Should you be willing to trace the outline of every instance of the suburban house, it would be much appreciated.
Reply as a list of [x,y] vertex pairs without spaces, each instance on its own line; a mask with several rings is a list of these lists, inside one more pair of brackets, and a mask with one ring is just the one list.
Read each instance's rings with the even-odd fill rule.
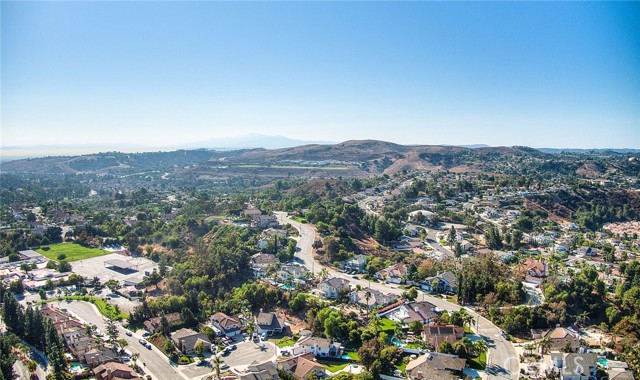
[[579,338],[572,332],[565,328],[557,326],[556,328],[547,330],[538,330],[534,329],[530,331],[534,340],[540,340],[547,336],[550,337],[551,343],[549,350],[550,352],[555,351],[565,351],[565,348],[570,347],[572,352],[576,352],[580,345]]
[[265,275],[268,268],[277,265],[279,261],[275,255],[271,254],[262,253],[258,253],[251,256],[250,263],[255,276],[257,277],[261,277]]
[[401,284],[406,282],[407,268],[403,263],[399,263],[386,268],[374,274],[374,279],[382,280],[388,283]]
[[436,309],[435,305],[425,301],[421,301],[419,302],[412,302],[399,304],[395,307],[379,313],[379,316],[388,318],[400,324],[409,324],[414,321],[418,321],[423,324],[427,324],[432,323],[439,314],[435,311]]
[[[161,317],[160,316],[156,317],[153,317],[145,321],[143,324],[148,331],[152,333],[156,333],[160,331],[161,323]],[[181,315],[179,312],[171,313],[164,315],[169,325],[170,326],[181,323],[182,321]]]
[[78,358],[80,361],[86,363],[89,367],[93,368],[102,364],[114,361],[120,361],[119,356],[113,351],[109,348],[102,346],[98,347],[100,348],[95,348],[85,353]]
[[559,374],[561,380],[596,380],[597,370],[597,355],[594,353],[585,353],[581,354],[575,353],[569,353],[553,352],[550,354],[551,366],[551,370],[554,372]]
[[278,361],[277,366],[278,370],[283,371],[293,376],[295,379],[300,380],[307,379],[311,377],[319,377],[321,378],[326,376],[326,371],[325,367],[315,361],[314,354],[308,353],[306,354],[298,355],[284,360]]
[[350,290],[350,282],[345,279],[336,277],[332,277],[318,284],[318,289],[323,293],[324,297],[332,299],[338,298],[339,296],[348,294]]
[[371,308],[380,306],[384,306],[392,302],[397,299],[397,295],[393,294],[385,294],[379,291],[372,289],[365,289],[361,290],[354,290],[349,294],[349,298],[350,302],[354,303]]
[[275,363],[271,361],[267,361],[262,363],[258,363],[257,361],[254,361],[245,368],[241,370],[238,370],[239,367],[234,367],[231,372],[236,376],[234,377],[223,377],[223,379],[230,379],[234,378],[238,380],[278,380],[279,376],[277,368]]
[[330,339],[310,336],[301,337],[292,348],[292,353],[295,355],[310,353],[317,357],[335,357],[340,355],[342,351],[341,344]]
[[228,337],[231,337],[240,334],[242,331],[243,326],[241,321],[239,317],[235,316],[231,317],[221,312],[217,312],[212,316],[210,320],[212,325],[217,328],[220,332]]
[[259,334],[263,334],[265,333],[270,336],[276,333],[282,333],[285,326],[283,319],[278,317],[276,313],[270,312],[260,312],[256,318],[257,332]]
[[438,353],[427,353],[413,360],[408,363],[405,370],[407,377],[411,380],[456,380],[464,377],[463,372],[465,366],[466,360],[458,357],[454,355],[450,355]]
[[425,342],[435,349],[437,349],[441,343],[447,341],[453,345],[464,336],[464,328],[462,327],[451,325],[428,325],[423,327],[422,337]]
[[302,280],[306,279],[309,272],[307,268],[302,265],[295,263],[288,263],[282,265],[280,270],[276,274],[279,281],[283,282],[289,279],[294,280]]
[[197,345],[202,344],[204,350],[211,350],[211,343],[206,335],[206,334],[192,330],[192,329],[183,328],[171,334],[171,339],[180,351],[185,354],[189,354],[194,353]]
[[132,379],[139,379],[139,377],[132,368],[122,363],[114,362],[110,362],[103,364],[96,367],[93,370],[96,380],[109,380]]
[[420,284],[421,289],[427,291],[431,292],[448,293],[456,293],[458,285],[457,277],[453,273],[449,271],[444,271],[446,272],[438,273],[436,276],[427,278],[422,282]]
[[633,380],[635,379],[632,371],[631,371],[627,369],[611,369],[606,371],[609,377],[609,380]]
[[348,271],[355,271],[358,273],[362,273],[366,270],[367,262],[368,261],[366,255],[359,254],[341,262],[340,261],[340,266],[343,270]]

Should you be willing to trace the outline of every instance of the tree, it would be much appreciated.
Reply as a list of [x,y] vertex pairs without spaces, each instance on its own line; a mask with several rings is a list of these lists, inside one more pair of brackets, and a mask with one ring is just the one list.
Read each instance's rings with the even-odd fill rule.
[[116,326],[114,321],[110,319],[106,319],[105,322],[106,333],[109,338],[109,343],[112,344],[114,351],[117,347],[117,344],[119,336],[119,331]]
[[473,343],[473,351],[476,356],[479,356],[487,352],[489,348],[487,343],[484,339],[480,339]]
[[423,324],[419,321],[417,320],[413,320],[409,325],[409,331],[413,332],[415,336],[420,336],[421,333],[423,328]]
[[119,338],[116,342],[121,351],[122,350],[128,345],[128,344],[127,340],[123,338]]
[[539,340],[537,344],[540,349],[542,354],[547,354],[550,349],[552,345],[552,341],[550,336],[546,335],[540,340]]
[[452,225],[449,231],[447,238],[450,248],[451,247],[453,246],[457,239],[457,234],[455,229]]
[[202,341],[197,341],[199,342],[195,345],[194,349],[197,355],[202,355],[204,351],[204,345]]
[[412,288],[410,289],[404,293],[405,298],[409,300],[409,301],[413,301],[417,298],[418,294],[417,290],[414,288]]

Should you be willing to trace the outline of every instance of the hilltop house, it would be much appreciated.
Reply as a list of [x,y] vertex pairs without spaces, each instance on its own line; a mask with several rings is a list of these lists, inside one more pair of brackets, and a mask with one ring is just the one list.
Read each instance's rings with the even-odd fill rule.
[[350,282],[345,279],[336,277],[332,277],[318,284],[318,289],[323,293],[324,297],[331,299],[339,298],[339,296],[348,294],[350,290]]
[[343,270],[348,271],[355,271],[358,273],[362,273],[365,271],[367,263],[367,256],[359,254],[341,262],[340,261],[340,266]]
[[284,320],[278,317],[276,313],[270,312],[260,312],[256,318],[257,332],[259,334],[266,334],[270,336],[276,333],[282,333],[285,326]]

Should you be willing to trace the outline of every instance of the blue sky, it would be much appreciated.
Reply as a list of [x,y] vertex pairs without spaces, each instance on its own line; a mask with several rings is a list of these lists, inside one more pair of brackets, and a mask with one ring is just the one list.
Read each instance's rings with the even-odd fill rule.
[[253,133],[286,136],[299,139],[336,141],[371,138],[409,144],[453,144],[526,145],[536,147],[640,147],[640,3],[636,2],[259,2],[2,2],[1,146],[73,144],[132,144],[169,147],[213,138]]

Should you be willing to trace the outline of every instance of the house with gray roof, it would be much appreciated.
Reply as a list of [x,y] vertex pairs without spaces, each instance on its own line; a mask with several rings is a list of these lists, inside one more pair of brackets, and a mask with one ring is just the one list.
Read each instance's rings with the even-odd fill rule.
[[205,350],[210,350],[211,347],[211,343],[208,338],[204,333],[194,331],[193,329],[183,328],[171,334],[171,339],[179,350],[183,353],[187,354],[194,353],[196,347],[200,342]]
[[318,288],[323,294],[327,298],[334,299],[339,297],[339,296],[348,294],[350,290],[350,282],[346,279],[335,277],[327,279],[319,284]]
[[256,318],[257,332],[259,334],[263,334],[265,333],[270,336],[276,333],[282,333],[285,326],[284,320],[278,317],[276,313],[270,312],[260,312]]
[[597,355],[594,353],[571,353],[551,352],[550,357],[552,367],[552,371],[560,375],[560,380],[597,380],[597,365]]

